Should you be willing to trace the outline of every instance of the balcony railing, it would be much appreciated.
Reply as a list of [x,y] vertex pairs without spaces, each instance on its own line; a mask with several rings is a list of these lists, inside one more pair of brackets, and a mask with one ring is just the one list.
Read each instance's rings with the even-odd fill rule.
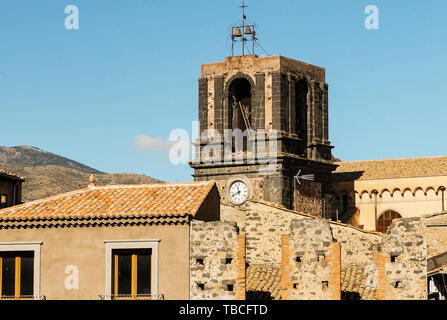
[[130,295],[122,294],[114,295],[116,294],[110,295],[103,295],[99,294],[98,296],[99,296],[101,300],[165,300],[163,294],[156,295],[148,294],[144,294]]
[[2,296],[1,295],[0,300],[46,300],[46,296],[42,295],[43,296],[33,296],[25,295],[23,296]]

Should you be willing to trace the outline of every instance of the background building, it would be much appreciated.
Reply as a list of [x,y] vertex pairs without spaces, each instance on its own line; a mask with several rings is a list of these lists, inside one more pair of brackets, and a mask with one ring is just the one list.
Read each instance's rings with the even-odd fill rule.
[[9,172],[0,169],[0,209],[16,205],[21,203],[22,199],[22,183],[26,180],[19,175]]
[[51,300],[108,299],[189,299],[189,242],[190,225],[193,220],[218,221],[220,217],[218,190],[213,182],[195,183],[97,187],[92,185],[88,188],[4,209],[0,214],[0,299],[40,299],[44,297]]
[[367,230],[375,230],[385,233],[394,218],[420,217],[429,214],[445,211],[445,192],[447,184],[447,157],[427,157],[419,158],[342,162],[337,162],[338,167],[333,176],[334,199],[332,210],[328,215],[334,218],[334,209],[338,212],[339,219]]

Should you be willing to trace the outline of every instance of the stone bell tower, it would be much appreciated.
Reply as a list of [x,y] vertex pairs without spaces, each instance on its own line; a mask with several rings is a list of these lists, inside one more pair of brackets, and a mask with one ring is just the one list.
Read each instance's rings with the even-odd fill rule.
[[[217,180],[223,201],[229,204],[240,205],[248,198],[267,201],[316,215],[321,215],[326,197],[330,192],[330,174],[336,167],[332,161],[331,148],[328,130],[328,86],[325,82],[325,70],[326,69],[281,56],[259,57],[253,54],[245,55],[245,41],[256,41],[255,26],[245,24],[245,15],[241,26],[233,27],[233,51],[236,40],[241,38],[243,55],[227,57],[225,61],[202,65],[199,83],[199,108],[200,140],[196,142],[196,160],[191,163],[196,181]],[[295,177],[299,171],[301,175],[314,175],[313,181],[298,181]],[[242,139],[234,138],[237,132],[243,132]]]
[[[320,215],[325,195],[330,193],[329,184],[330,174],[336,167],[331,160],[331,147],[328,137],[328,86],[325,82],[325,72],[323,68],[280,56],[260,57],[253,55],[228,57],[222,62],[202,65],[202,72],[199,81],[199,101],[200,145],[201,161],[195,161],[191,165],[195,170],[194,177],[196,181],[215,180],[220,184],[222,197],[229,201],[228,189],[232,180],[242,179],[249,184],[249,193],[251,198],[265,200],[288,207]],[[235,161],[237,150],[225,148],[225,130],[244,130],[250,129],[257,134],[244,135],[245,145],[249,140],[257,142],[264,131],[267,145],[274,139],[277,160],[274,173],[262,174],[262,167],[267,166],[257,159],[251,161],[244,144],[243,149],[243,162]],[[294,178],[301,169],[301,174],[315,174],[315,180],[296,183]],[[209,151],[210,146],[218,151],[210,156]],[[215,134],[220,134],[222,138],[216,139]],[[276,130],[275,136],[270,134]]]

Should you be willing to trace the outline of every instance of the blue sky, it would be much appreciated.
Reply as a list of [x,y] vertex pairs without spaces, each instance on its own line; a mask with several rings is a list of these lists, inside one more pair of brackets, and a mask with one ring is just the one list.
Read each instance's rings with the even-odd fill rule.
[[[192,172],[186,165],[175,166],[168,162],[167,153],[136,150],[134,146],[135,137],[142,134],[155,138],[167,139],[172,129],[181,128],[191,131],[191,122],[197,119],[197,84],[201,63],[220,61],[229,54],[227,28],[240,20],[239,0],[156,1],[150,0],[1,0],[0,5],[0,146],[31,145],[76,160],[103,171],[141,173],[169,181],[190,181]],[[414,0],[340,0],[305,1],[293,0],[248,0],[247,18],[259,25],[258,35],[264,48],[272,55],[278,54],[325,67],[330,88],[330,134],[335,156],[345,161],[401,157],[447,155],[447,110],[445,100],[447,65],[446,18],[447,4],[445,0],[418,1]],[[364,26],[366,5],[376,5],[380,11],[380,30],[367,30]],[[77,5],[80,12],[80,30],[65,30],[66,5]]]

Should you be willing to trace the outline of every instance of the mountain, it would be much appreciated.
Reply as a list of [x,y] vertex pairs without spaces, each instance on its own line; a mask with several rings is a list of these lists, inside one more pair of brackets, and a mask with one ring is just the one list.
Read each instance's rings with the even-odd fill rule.
[[38,148],[29,146],[5,147],[0,146],[0,163],[9,164],[20,167],[33,167],[53,165],[74,169],[82,172],[94,174],[103,173],[97,170],[67,158],[48,152],[42,150]]
[[89,176],[94,173],[96,180],[96,185],[127,184],[141,184],[162,183],[164,182],[144,175],[122,173],[116,174],[108,174],[67,158],[34,147],[26,146],[21,146],[9,148],[0,146],[0,169],[4,169],[21,175],[25,177],[26,181],[23,185],[23,193],[22,200],[25,202],[34,200],[79,189],[86,188],[89,183]]

